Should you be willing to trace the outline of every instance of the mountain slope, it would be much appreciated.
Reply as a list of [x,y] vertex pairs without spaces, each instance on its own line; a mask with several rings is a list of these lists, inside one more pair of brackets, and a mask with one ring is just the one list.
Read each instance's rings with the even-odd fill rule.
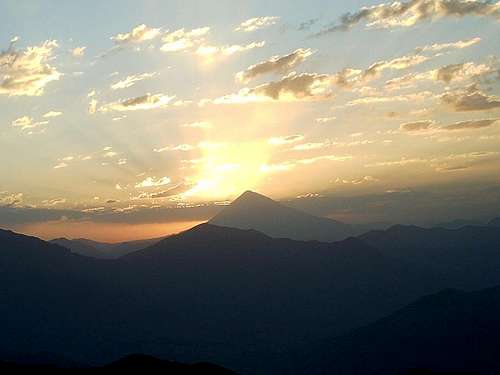
[[313,374],[363,375],[378,374],[399,374],[402,370],[414,368],[424,368],[441,371],[467,371],[484,374],[496,374],[500,369],[500,348],[498,344],[500,329],[500,287],[468,293],[450,289],[424,297],[385,318],[338,338],[323,342],[316,347],[317,352],[312,354],[313,359],[304,373]]
[[255,192],[247,191],[239,197],[208,222],[215,225],[245,229],[254,229],[273,237],[282,238],[289,238],[297,240],[315,240],[329,242],[341,240],[353,235],[358,232],[350,225],[330,219],[317,217],[283,205]]

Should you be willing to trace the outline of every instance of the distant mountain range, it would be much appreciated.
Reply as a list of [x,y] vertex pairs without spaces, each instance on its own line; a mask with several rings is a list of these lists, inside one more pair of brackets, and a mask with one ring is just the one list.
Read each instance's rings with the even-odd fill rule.
[[115,259],[130,253],[150,246],[158,242],[165,237],[114,243],[99,242],[82,238],[78,239],[57,238],[50,241],[51,243],[59,245],[68,249],[77,254],[78,254],[90,257],[105,259]]

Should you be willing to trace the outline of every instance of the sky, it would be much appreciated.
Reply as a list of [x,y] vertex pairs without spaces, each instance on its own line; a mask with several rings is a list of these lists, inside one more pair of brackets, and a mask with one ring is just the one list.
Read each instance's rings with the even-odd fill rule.
[[181,230],[211,217],[245,190],[253,190],[312,213],[351,222],[380,221],[418,223],[468,217],[484,220],[497,213],[500,195],[500,2],[455,0],[361,1],[93,1],[79,2],[3,0],[0,7],[0,226],[47,238],[62,236],[114,241],[157,236]]

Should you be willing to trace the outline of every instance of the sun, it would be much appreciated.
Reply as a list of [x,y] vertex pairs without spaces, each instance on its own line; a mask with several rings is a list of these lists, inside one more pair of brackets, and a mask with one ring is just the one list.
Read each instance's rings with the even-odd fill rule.
[[185,193],[184,197],[190,201],[205,200],[224,200],[234,198],[246,190],[255,189],[263,176],[261,166],[267,163],[269,156],[269,147],[266,142],[245,142],[241,143],[221,144],[210,144],[200,145],[203,151],[203,156],[199,163],[198,172],[193,179],[194,187]]

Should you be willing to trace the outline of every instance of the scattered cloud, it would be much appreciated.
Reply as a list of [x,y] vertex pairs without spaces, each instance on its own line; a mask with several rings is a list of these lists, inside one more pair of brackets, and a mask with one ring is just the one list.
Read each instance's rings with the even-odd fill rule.
[[401,95],[387,96],[369,96],[352,100],[347,103],[348,106],[353,106],[367,104],[376,104],[396,102],[408,102],[419,101],[424,100],[433,96],[431,92],[427,91],[417,93]]
[[117,34],[117,35],[110,38],[117,44],[136,44],[155,39],[156,37],[160,35],[160,28],[154,28],[148,27],[144,23],[133,28],[130,32]]
[[489,127],[500,121],[500,118],[492,118],[488,119],[482,119],[461,121],[446,125],[440,126],[435,120],[426,120],[413,122],[409,122],[401,124],[399,130],[400,132],[415,135],[425,135],[446,132],[460,131],[475,130]]
[[14,39],[8,50],[0,53],[0,95],[17,96],[39,96],[43,94],[46,85],[51,82],[59,80],[61,75],[56,68],[50,65],[51,60],[55,57],[53,55],[54,49],[59,46],[55,40],[48,40],[37,46],[28,47],[23,51],[16,51],[14,47],[17,39]]
[[12,193],[5,191],[0,191],[0,207],[18,207],[23,201],[23,194],[21,193]]
[[298,142],[304,139],[304,136],[299,134],[295,134],[297,135],[292,135],[280,137],[272,137],[268,139],[268,144],[277,146],[289,144]]
[[163,45],[160,47],[161,51],[166,52],[185,51],[191,49],[204,43],[206,35],[210,32],[210,27],[202,27],[187,31],[183,28],[170,33],[166,33],[162,38]]
[[314,53],[311,49],[301,49],[296,50],[289,54],[282,56],[274,56],[268,60],[248,67],[247,69],[236,74],[236,78],[240,81],[246,83],[260,75],[272,73],[288,73],[295,67],[306,60],[310,56]]
[[192,128],[209,129],[213,127],[213,125],[211,122],[207,121],[198,121],[190,123],[185,123],[181,125],[181,127],[188,128]]
[[125,111],[146,110],[155,109],[165,107],[176,97],[162,94],[148,94],[141,96],[107,104],[99,108],[99,111],[105,112],[112,111]]
[[152,177],[148,177],[134,186],[137,188],[143,188],[156,187],[160,186],[167,185],[171,182],[171,179],[167,177],[156,178]]
[[243,88],[236,94],[231,94],[211,100],[201,100],[200,105],[210,102],[214,104],[240,104],[256,102],[283,101],[287,102],[307,100],[322,100],[332,97],[331,88],[331,77],[325,74],[307,73],[303,73],[299,74],[292,72],[278,81],[274,81],[251,88]]
[[87,47],[83,46],[79,47],[77,47],[71,50],[71,53],[73,57],[81,58],[82,57],[85,55],[85,51]]
[[442,102],[450,107],[455,111],[459,112],[468,111],[477,111],[492,110],[500,108],[500,98],[492,95],[489,95],[480,90],[476,83],[464,89],[456,89],[447,91],[439,97]]
[[48,124],[48,121],[34,121],[33,117],[26,116],[22,116],[22,117],[15,119],[11,124],[12,126],[17,128],[21,128],[21,130],[31,129],[43,126]]
[[325,28],[314,35],[318,36],[340,31],[347,31],[355,25],[364,21],[367,27],[383,28],[404,27],[408,27],[427,20],[433,20],[446,17],[463,17],[468,15],[482,17],[491,17],[495,19],[500,19],[500,4],[490,1],[468,0],[411,0],[404,2],[383,3],[368,7],[364,7],[353,13],[346,13],[340,18],[340,22]]
[[153,77],[157,74],[155,73],[144,73],[140,74],[137,74],[128,76],[124,79],[116,82],[109,87],[113,90],[123,89],[128,88],[143,80],[148,79]]
[[416,53],[429,52],[440,52],[444,50],[453,49],[462,49],[467,48],[476,44],[480,42],[482,38],[477,37],[466,40],[460,40],[455,42],[443,43],[435,43],[431,45],[422,46],[415,49]]
[[323,117],[317,118],[314,120],[318,123],[324,124],[327,123],[332,122],[336,120],[336,118],[335,116],[331,116],[329,117]]
[[265,46],[265,41],[261,41],[259,42],[252,42],[245,45],[237,45],[239,44],[220,46],[222,47],[207,45],[200,45],[196,50],[197,55],[209,58],[213,58],[215,55],[230,56],[236,53],[244,52],[256,48],[261,48]]
[[43,115],[43,118],[52,118],[61,116],[63,113],[59,111],[49,111]]
[[239,26],[235,28],[235,31],[251,32],[257,30],[273,25],[277,23],[280,17],[272,16],[263,16],[259,17],[251,18],[241,23]]

